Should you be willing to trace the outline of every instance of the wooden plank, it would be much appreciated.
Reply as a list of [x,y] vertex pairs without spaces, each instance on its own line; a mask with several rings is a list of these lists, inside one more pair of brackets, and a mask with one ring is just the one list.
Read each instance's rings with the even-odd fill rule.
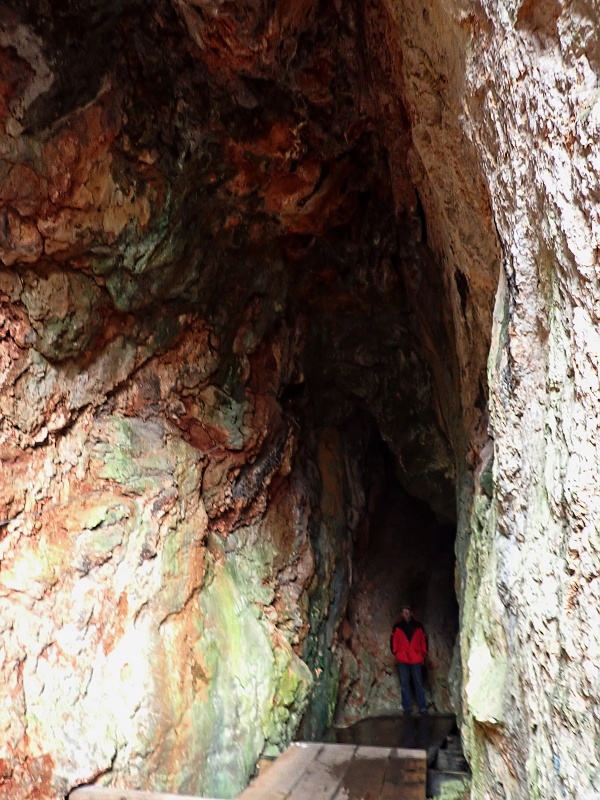
[[76,788],[71,791],[68,796],[69,800],[201,800],[193,796],[168,793],[128,789],[122,789],[111,787],[103,787],[91,785]]
[[391,754],[396,752],[396,748],[390,748],[390,747],[359,745],[354,758],[369,759],[383,759],[387,760]]
[[356,750],[356,745],[325,744],[318,756],[309,766],[305,773],[289,795],[289,800],[333,800],[351,762]]
[[384,747],[360,746],[357,750],[345,774],[336,794],[337,800],[379,800],[387,769],[390,753],[390,748]]
[[391,758],[406,758],[421,759],[426,760],[427,756],[427,750],[423,749],[395,748],[392,748]]
[[427,766],[427,754],[425,750],[415,750],[395,749],[391,754],[390,761],[391,761],[389,770],[390,780],[402,781],[406,783],[426,782]]
[[381,800],[426,800],[426,777],[427,773],[426,762],[426,751],[410,751],[394,749],[391,753],[382,790],[380,796]]
[[238,800],[283,800],[300,780],[308,767],[318,756],[324,745],[320,743],[294,743],[281,754],[270,768],[260,775],[238,796]]

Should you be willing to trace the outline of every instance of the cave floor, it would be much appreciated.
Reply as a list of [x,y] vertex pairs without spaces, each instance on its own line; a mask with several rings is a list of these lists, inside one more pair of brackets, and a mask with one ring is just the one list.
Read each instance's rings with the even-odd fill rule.
[[427,764],[432,764],[446,737],[456,730],[455,716],[451,714],[429,714],[416,716],[392,714],[365,718],[347,727],[341,728],[333,728],[327,731],[323,739],[326,742],[332,742],[367,746],[392,747],[427,750]]

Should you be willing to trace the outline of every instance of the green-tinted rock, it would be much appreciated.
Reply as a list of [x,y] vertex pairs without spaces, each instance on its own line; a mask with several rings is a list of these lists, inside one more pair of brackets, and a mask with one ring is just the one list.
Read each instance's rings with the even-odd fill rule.
[[[189,712],[195,746],[194,750],[202,760],[185,766],[180,777],[182,791],[188,786],[199,787],[200,793],[211,797],[234,797],[245,785],[264,746],[265,741],[260,716],[271,704],[275,689],[274,658],[271,643],[263,625],[256,619],[247,600],[239,591],[228,569],[216,565],[212,580],[200,596],[201,623],[197,630],[197,640],[191,643],[190,658],[200,665],[206,687],[191,702]],[[183,666],[177,664],[176,672]]]
[[469,777],[447,781],[442,783],[440,792],[437,796],[438,800],[469,800],[471,788],[471,781]]
[[35,348],[50,360],[59,360],[77,355],[87,349],[101,329],[102,321],[99,309],[102,298],[102,292],[91,278],[79,272],[54,272],[45,277],[28,274],[21,297],[30,317],[36,335]]
[[99,472],[101,477],[114,480],[141,494],[153,485],[161,485],[159,476],[165,473],[169,474],[173,472],[174,464],[164,446],[163,429],[161,425],[148,423],[135,419],[112,417],[102,422],[103,439],[96,445],[95,453],[104,462]]

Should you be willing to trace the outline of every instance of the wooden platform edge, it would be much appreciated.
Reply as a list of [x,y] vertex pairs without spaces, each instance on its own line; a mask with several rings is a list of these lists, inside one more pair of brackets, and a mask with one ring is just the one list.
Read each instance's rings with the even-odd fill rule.
[[391,758],[410,758],[421,759],[426,760],[428,751],[424,749],[396,748],[391,748]]
[[[285,768],[286,757],[282,758],[285,753],[288,758],[296,750],[302,750],[313,751],[309,754],[314,758],[326,747],[333,751],[358,751],[362,757],[369,756],[370,750],[373,757],[381,757],[383,751],[388,750],[390,759],[416,759],[426,761],[427,757],[427,751],[423,749],[395,748],[386,748],[364,745],[359,746],[343,743],[338,744],[331,743],[293,742],[275,761],[269,772],[276,767],[277,761],[281,759],[280,766]],[[68,800],[215,800],[211,798],[203,798],[196,796],[141,790],[88,785],[75,788],[68,794]],[[242,795],[249,800],[255,795],[261,794],[264,790],[260,784],[253,782],[238,796],[237,800],[241,800]]]
[[197,796],[129,789],[89,785],[75,788],[68,794],[68,800],[215,800],[211,798],[201,798]]

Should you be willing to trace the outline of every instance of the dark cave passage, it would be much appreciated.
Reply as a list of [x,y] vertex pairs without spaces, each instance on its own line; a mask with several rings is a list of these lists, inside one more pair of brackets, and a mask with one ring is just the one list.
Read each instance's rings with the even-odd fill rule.
[[[317,557],[315,586],[311,601],[316,615],[302,657],[315,666],[316,681],[299,733],[300,738],[319,740],[330,725],[344,726],[368,716],[401,711],[400,690],[395,660],[390,650],[390,634],[404,604],[408,602],[426,630],[429,650],[424,671],[428,711],[445,714],[454,711],[457,675],[455,646],[458,632],[458,608],[455,585],[455,548],[456,524],[435,513],[427,501],[410,494],[404,486],[405,474],[398,466],[398,460],[381,436],[377,423],[368,412],[356,410],[335,428],[329,427],[325,434],[327,458],[317,460],[322,486],[311,489],[313,495],[320,493],[326,513],[318,516],[313,545]],[[350,404],[349,397],[344,406],[336,405],[324,415],[327,420]],[[432,497],[437,489],[430,475],[425,489]],[[447,491],[447,481],[438,487],[441,496]],[[446,500],[437,506],[447,508]]]
[[452,523],[440,522],[425,501],[412,497],[400,486],[393,457],[381,440],[376,437],[370,452],[372,481],[368,503],[369,515],[355,533],[352,561],[352,578],[346,617],[342,626],[344,645],[343,664],[335,723],[341,725],[367,715],[400,709],[400,693],[394,658],[389,649],[389,637],[393,623],[399,618],[402,605],[408,603],[425,626],[429,651],[425,672],[429,710],[446,711],[451,709],[450,675],[455,641],[458,630],[458,608],[454,587],[455,556],[454,549],[455,527]]

